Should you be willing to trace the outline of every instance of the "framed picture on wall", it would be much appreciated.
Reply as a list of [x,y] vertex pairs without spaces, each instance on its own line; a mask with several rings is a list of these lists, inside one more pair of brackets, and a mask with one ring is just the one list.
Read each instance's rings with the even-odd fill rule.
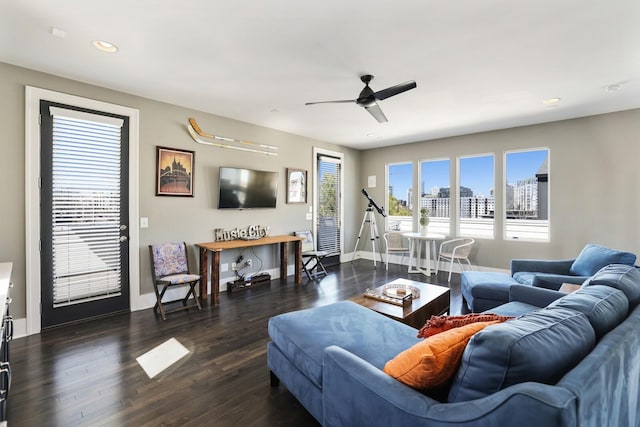
[[286,201],[288,204],[305,203],[307,202],[307,171],[305,170],[287,168],[287,196]]
[[156,196],[172,196],[193,197],[193,175],[195,164],[195,151],[176,149],[157,146],[156,190]]

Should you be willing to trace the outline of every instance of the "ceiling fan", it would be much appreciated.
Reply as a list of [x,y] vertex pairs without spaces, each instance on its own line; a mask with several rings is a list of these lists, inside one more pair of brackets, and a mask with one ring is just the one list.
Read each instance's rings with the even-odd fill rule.
[[377,103],[376,101],[380,101],[417,87],[416,82],[414,81],[409,81],[375,92],[368,85],[375,76],[366,74],[360,77],[361,81],[366,84],[357,99],[328,101],[309,102],[304,105],[310,105],[326,103],[355,103],[358,105],[364,107],[379,123],[387,122],[388,120]]

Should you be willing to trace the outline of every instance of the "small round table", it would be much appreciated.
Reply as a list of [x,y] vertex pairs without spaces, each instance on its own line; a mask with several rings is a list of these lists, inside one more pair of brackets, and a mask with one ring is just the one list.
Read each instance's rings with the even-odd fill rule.
[[[409,239],[410,245],[409,252],[410,250],[410,256],[409,260],[408,273],[421,273],[427,276],[432,275],[430,247],[432,243],[434,246],[434,255],[435,253],[435,240],[443,240],[447,237],[441,234],[431,233],[423,234],[419,232],[410,232],[402,234]],[[421,254],[423,241],[425,249],[426,268],[422,268],[420,265]]]

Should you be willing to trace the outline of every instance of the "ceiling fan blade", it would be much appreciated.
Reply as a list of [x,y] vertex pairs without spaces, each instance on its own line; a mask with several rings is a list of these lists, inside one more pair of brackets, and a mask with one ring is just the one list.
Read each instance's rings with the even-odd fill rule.
[[355,100],[336,100],[332,101],[328,101],[308,102],[304,104],[306,105],[324,104],[327,103],[354,103],[357,101]]
[[416,81],[408,81],[373,93],[376,100],[383,100],[390,97],[401,93],[417,87]]
[[388,122],[388,120],[377,103],[374,102],[374,103],[369,106],[365,106],[364,108],[380,123]]

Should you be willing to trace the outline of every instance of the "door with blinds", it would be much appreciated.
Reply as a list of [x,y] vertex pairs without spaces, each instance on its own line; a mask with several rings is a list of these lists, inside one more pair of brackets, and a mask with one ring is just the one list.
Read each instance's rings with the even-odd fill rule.
[[342,190],[342,159],[324,154],[317,154],[317,162],[316,191],[318,204],[317,207],[317,217],[316,232],[317,250],[322,251],[327,251],[330,255],[323,260],[323,263],[330,265],[340,263],[339,257],[342,252],[342,235],[341,222],[342,214],[341,210]]
[[128,154],[129,118],[45,101],[40,102],[41,127],[41,280],[42,328],[122,311],[129,310],[128,237]]

